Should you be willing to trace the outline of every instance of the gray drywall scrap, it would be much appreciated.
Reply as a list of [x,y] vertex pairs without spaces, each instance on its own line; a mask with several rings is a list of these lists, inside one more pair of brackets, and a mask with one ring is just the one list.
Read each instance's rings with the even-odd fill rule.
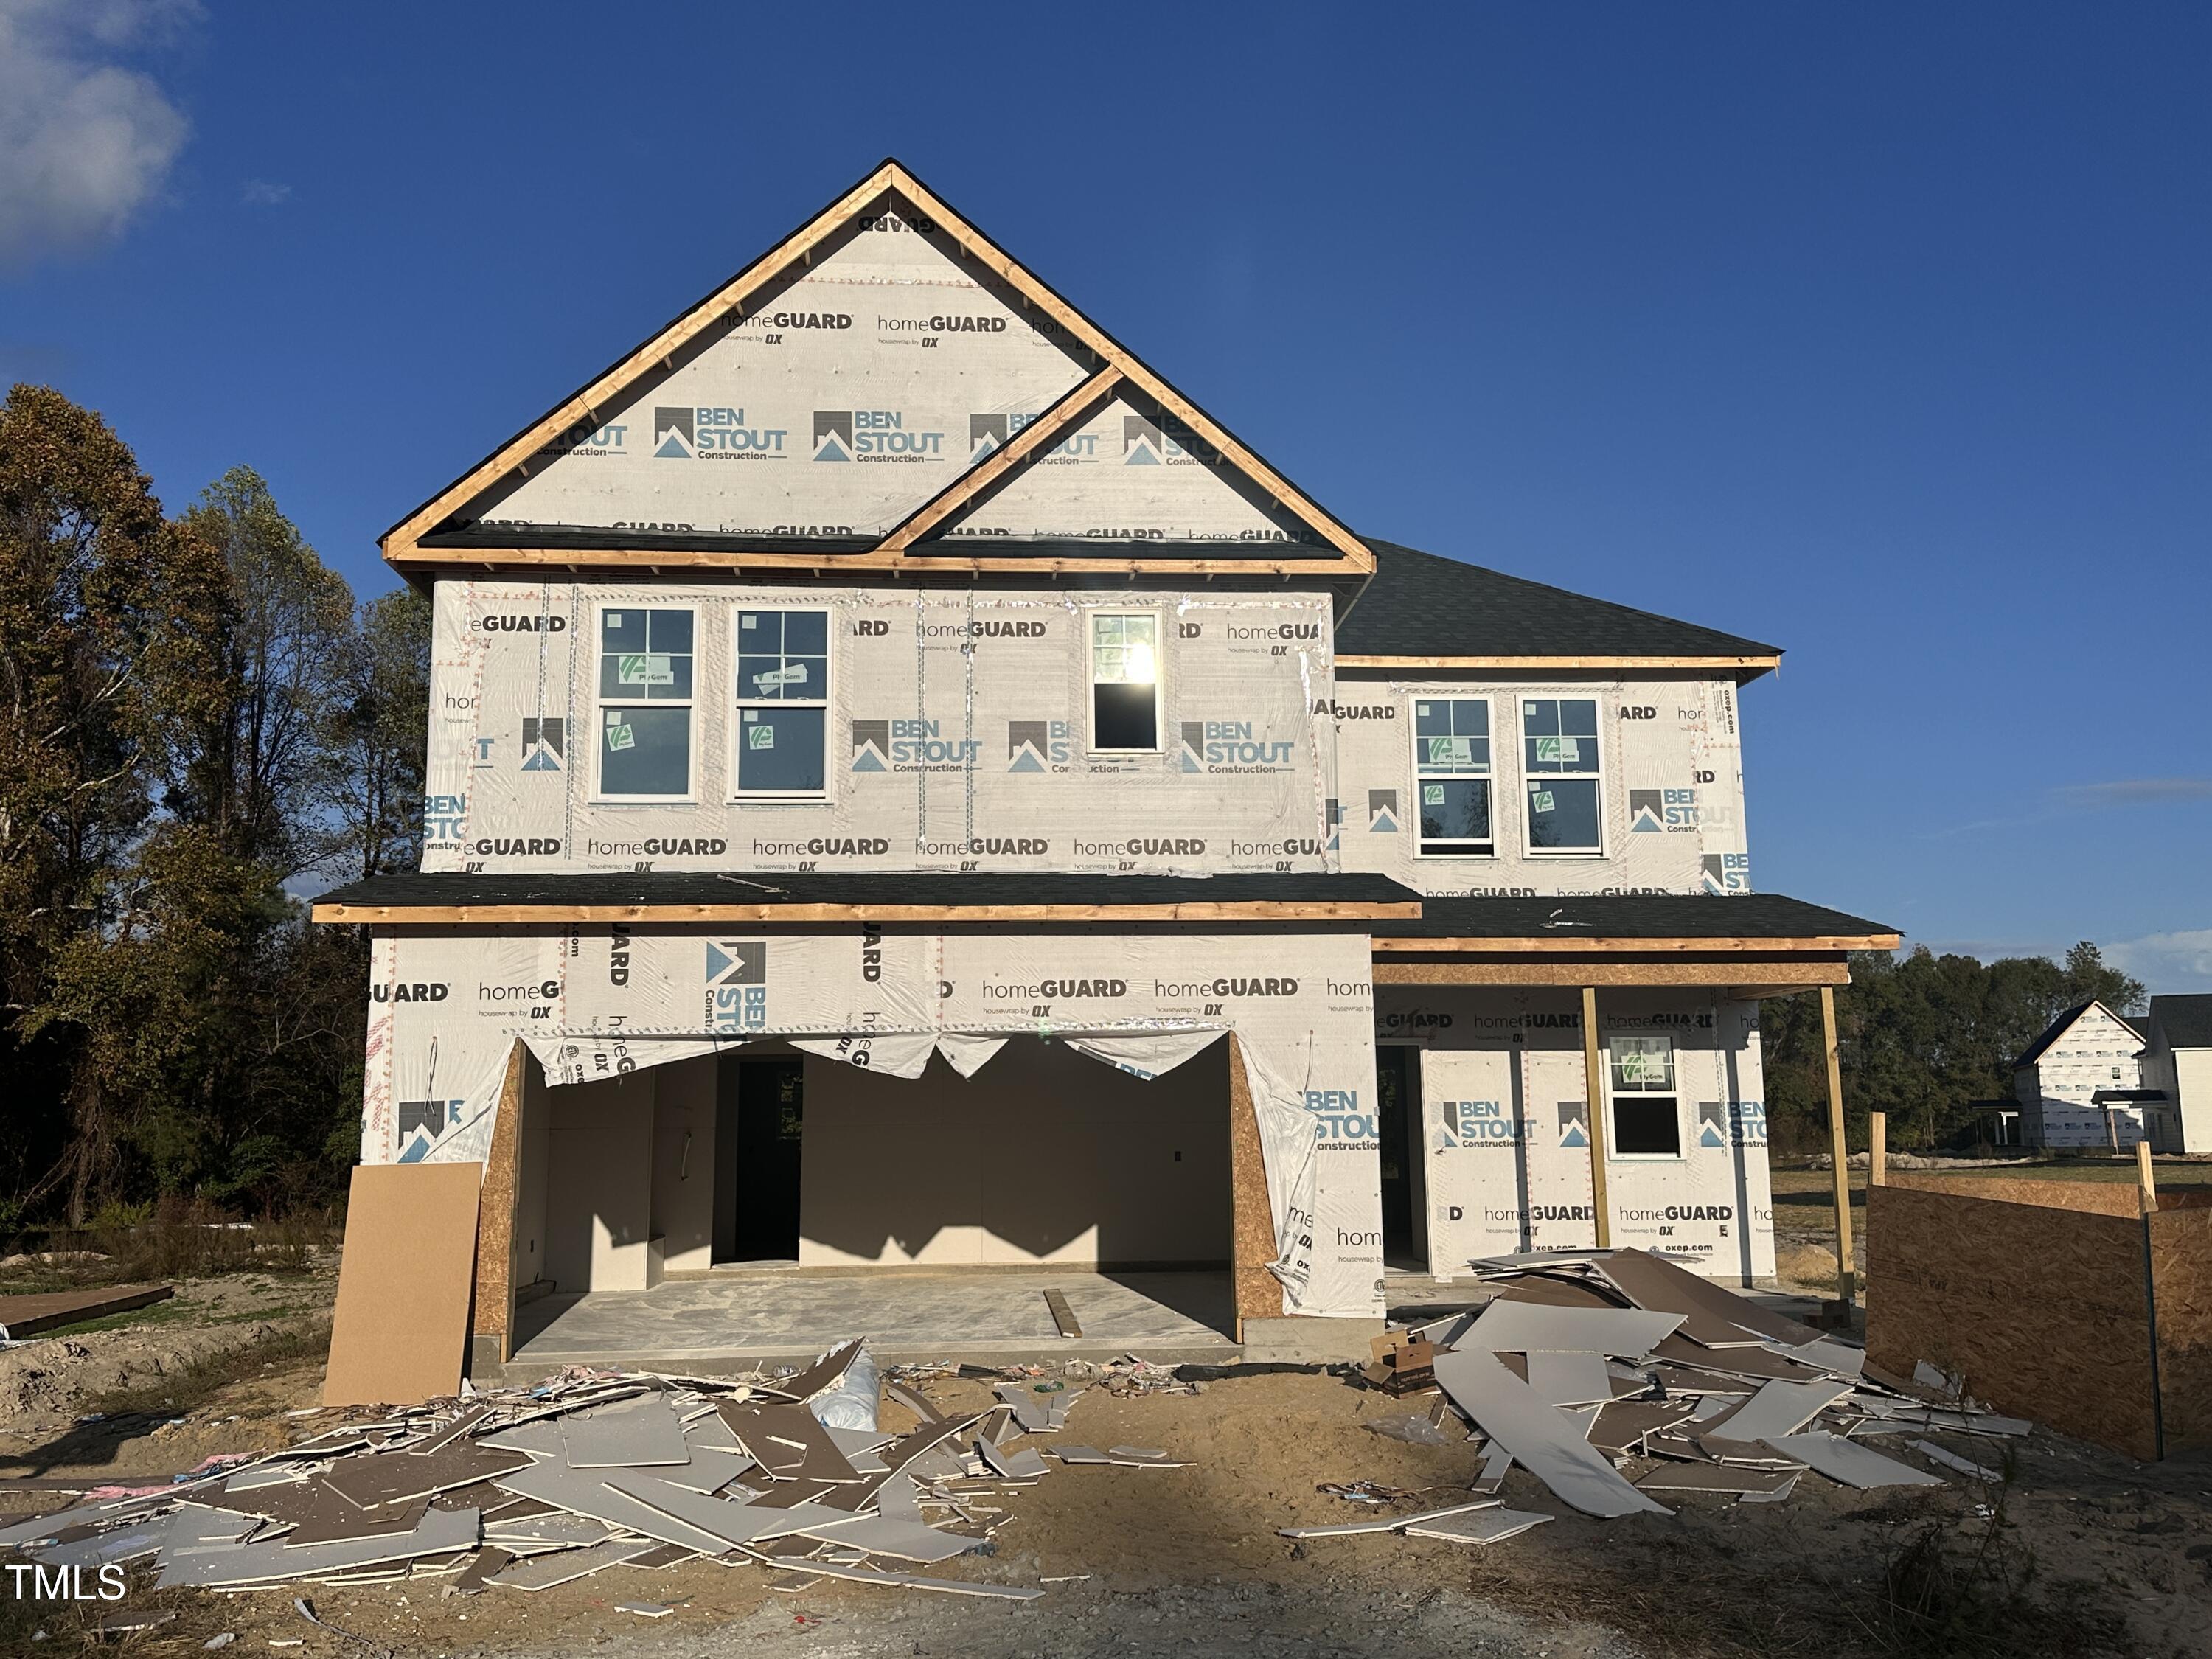
[[[1463,1348],[1436,1358],[1437,1382],[1462,1411],[1564,1500],[1585,1513],[1609,1518],[1639,1512],[1672,1513],[1632,1486],[1574,1426],[1514,1377],[1492,1352]],[[1534,1310],[1545,1313],[1581,1310]]]
[[1801,1383],[1768,1381],[1748,1401],[1701,1427],[1699,1434],[1700,1443],[1717,1442],[1767,1443],[1794,1433],[1828,1406],[1852,1392],[1849,1383],[1831,1382]]
[[1548,1514],[1497,1507],[1434,1517],[1420,1517],[1401,1528],[1407,1536],[1459,1542],[1490,1544],[1516,1536],[1555,1518]]
[[1787,1434],[1765,1443],[1779,1453],[1838,1483],[1863,1489],[1893,1486],[1940,1486],[1946,1484],[1938,1477],[1888,1457],[1845,1438],[1823,1432]]
[[1570,1308],[1497,1299],[1483,1311],[1456,1345],[1462,1350],[1478,1347],[1496,1352],[1571,1352],[1597,1355],[1640,1356],[1653,1350],[1682,1323],[1682,1316],[1626,1309]]
[[569,1468],[633,1468],[688,1463],[691,1449],[684,1439],[682,1424],[672,1412],[665,1395],[650,1394],[635,1400],[561,1419],[559,1430]]

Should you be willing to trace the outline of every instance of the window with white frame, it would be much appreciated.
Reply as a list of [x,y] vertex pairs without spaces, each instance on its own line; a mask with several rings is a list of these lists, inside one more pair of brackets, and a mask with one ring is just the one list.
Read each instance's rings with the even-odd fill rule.
[[1598,738],[1598,704],[1594,698],[1529,698],[1522,703],[1528,850],[1533,853],[1597,853],[1602,850],[1601,775]]
[[1091,692],[1091,750],[1098,751],[1157,751],[1160,747],[1158,618],[1154,613],[1094,611],[1089,614]]
[[738,609],[733,654],[736,664],[734,742],[732,792],[734,797],[818,797],[826,793],[830,687],[830,613],[827,610]]
[[607,799],[648,800],[687,798],[691,791],[695,617],[690,608],[615,606],[599,612],[598,771],[599,795]]
[[1415,782],[1418,793],[1418,854],[1427,856],[1489,856],[1496,850],[1492,824],[1491,775],[1492,764],[1489,704],[1486,699],[1415,698],[1414,708]]
[[1611,1092],[1612,1154],[1623,1157],[1680,1157],[1681,1145],[1673,1044],[1668,1037],[1615,1035],[1608,1042]]

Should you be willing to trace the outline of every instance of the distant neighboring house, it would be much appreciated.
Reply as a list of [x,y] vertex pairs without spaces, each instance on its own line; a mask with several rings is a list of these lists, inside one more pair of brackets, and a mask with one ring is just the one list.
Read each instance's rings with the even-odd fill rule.
[[2148,1015],[2140,1023],[2146,1040],[2141,1063],[2141,1085],[2161,1097],[2156,1109],[2169,1123],[2170,1139],[2154,1134],[2154,1148],[2189,1152],[2212,1152],[2212,994],[2155,996],[2150,999]]
[[[2146,1134],[2145,1080],[2140,1059],[2145,1042],[2139,1024],[2122,1018],[2100,1002],[2090,1001],[2066,1009],[2013,1064],[2014,1093],[2021,1109],[2021,1143],[2057,1148],[2134,1145]],[[2159,1133],[2151,1133],[2154,1150],[2165,1150]]]

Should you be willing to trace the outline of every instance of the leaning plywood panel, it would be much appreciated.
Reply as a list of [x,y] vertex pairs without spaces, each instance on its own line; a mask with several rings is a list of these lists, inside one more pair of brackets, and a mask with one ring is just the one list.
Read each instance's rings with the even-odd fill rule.
[[2212,1210],[2194,1208],[2163,1212],[2147,1218],[2156,1309],[2159,1364],[2164,1432],[2168,1447],[2212,1447]]
[[324,1401],[325,1406],[415,1402],[454,1394],[459,1389],[471,1300],[481,1165],[473,1163],[362,1165],[353,1171]]
[[[1867,1348],[1872,1364],[1906,1376],[1921,1359],[1963,1375],[1972,1395],[1992,1406],[2144,1459],[2160,1455],[2142,1220],[1881,1186],[1869,1191]],[[2033,1294],[2022,1294],[2023,1264],[2033,1264]]]

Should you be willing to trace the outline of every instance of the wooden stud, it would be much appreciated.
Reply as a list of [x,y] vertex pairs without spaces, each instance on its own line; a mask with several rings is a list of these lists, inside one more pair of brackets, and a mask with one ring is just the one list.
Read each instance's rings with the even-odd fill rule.
[[1401,672],[1426,669],[1522,671],[1604,671],[1644,669],[1767,672],[1779,667],[1779,655],[1698,656],[1566,655],[1382,655],[1352,653],[1337,657],[1337,667]]
[[1607,1138],[1606,1131],[1605,1091],[1595,987],[1586,984],[1581,988],[1588,1124],[1596,1248],[1611,1249],[1609,1200],[1607,1176]]
[[1334,921],[1405,918],[1419,911],[1416,903],[1295,902],[1254,901],[1139,904],[1005,904],[964,907],[923,904],[831,904],[631,903],[626,904],[503,903],[441,905],[316,903],[313,920],[331,924],[447,925],[517,922],[726,922],[812,924],[830,922],[1149,922],[1275,921]]
[[1024,461],[1089,415],[1121,382],[1121,370],[1109,365],[1070,390],[1031,422],[918,509],[878,545],[876,553],[902,553],[915,542],[1008,477]]
[[1839,1053],[1832,987],[1820,987],[1828,1097],[1832,1164],[1832,1195],[1837,1226],[1838,1299],[1848,1305],[1856,1299],[1849,1175]]
[[2158,1207],[2156,1183],[2149,1146],[2147,1137],[2139,1138],[2136,1145],[2136,1158],[2142,1210],[2147,1214],[2155,1212]]
[[1871,1112],[1869,1115],[1869,1187],[1887,1185],[1886,1133],[1886,1112]]

